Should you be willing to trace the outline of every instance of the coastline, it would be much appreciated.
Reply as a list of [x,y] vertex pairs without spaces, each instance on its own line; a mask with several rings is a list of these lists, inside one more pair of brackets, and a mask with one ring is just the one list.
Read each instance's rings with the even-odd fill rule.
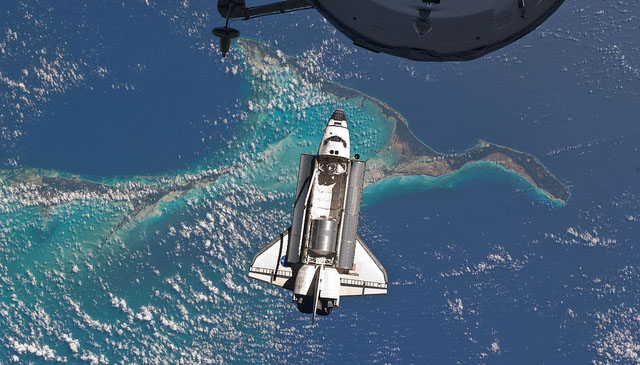
[[337,102],[349,102],[358,103],[363,110],[367,107],[367,103],[373,104],[392,126],[392,131],[385,146],[379,149],[368,161],[365,185],[376,184],[386,179],[405,176],[421,176],[438,177],[452,174],[469,164],[481,161],[489,161],[517,174],[543,193],[551,202],[561,202],[564,206],[570,198],[570,189],[547,169],[539,159],[528,153],[480,140],[471,148],[456,154],[442,154],[432,149],[413,134],[407,120],[397,111],[382,101],[354,89],[321,79],[316,73],[309,72],[297,59],[285,56],[280,53],[276,55],[263,44],[250,40],[244,39],[239,42],[239,46],[247,56],[247,62],[256,68],[260,68],[260,62],[266,62],[271,66],[274,61],[290,67],[309,85],[315,85],[321,90],[337,98]]
[[[471,168],[496,165],[527,182],[537,194],[532,197],[560,206],[566,204],[571,192],[537,158],[529,154],[483,141],[459,154],[442,154],[428,147],[413,134],[406,119],[398,112],[383,102],[356,90],[323,80],[316,75],[309,79],[299,61],[281,54],[275,55],[262,44],[245,40],[240,42],[245,59],[243,67],[248,68],[245,77],[249,84],[249,104],[255,108],[246,112],[250,115],[239,121],[243,135],[230,142],[211,159],[219,164],[204,163],[197,169],[182,170],[156,176],[93,177],[51,170],[22,168],[11,170],[0,170],[0,199],[4,199],[5,205],[0,214],[7,215],[27,207],[39,207],[42,211],[31,211],[33,215],[47,215],[70,204],[80,203],[98,206],[110,206],[117,222],[104,228],[96,245],[100,246],[129,231],[138,229],[146,221],[154,220],[163,215],[183,211],[193,204],[191,197],[203,191],[209,196],[231,190],[244,189],[255,190],[255,194],[286,199],[295,183],[299,153],[313,153],[317,147],[308,141],[319,132],[318,125],[324,125],[325,112],[335,107],[344,107],[355,113],[351,122],[356,151],[368,159],[365,195],[371,196],[371,192],[379,192],[382,198],[404,191],[438,188],[455,179],[473,178],[465,174]],[[292,98],[288,92],[302,95],[305,99]],[[266,171],[278,171],[280,175],[272,176]],[[316,121],[322,115],[322,122]],[[268,78],[275,73],[277,77]]]
[[[534,186],[522,176],[514,171],[492,161],[485,160],[468,163],[461,168],[453,172],[437,176],[421,175],[396,175],[367,185],[363,192],[363,205],[365,206],[377,203],[393,197],[412,192],[422,192],[437,189],[456,189],[467,183],[473,183],[476,173],[486,173],[502,180],[501,175],[509,176],[505,180],[517,190],[523,191],[531,198],[552,206],[561,207],[567,204],[562,200],[553,198],[546,191]],[[522,189],[517,186],[523,185]]]

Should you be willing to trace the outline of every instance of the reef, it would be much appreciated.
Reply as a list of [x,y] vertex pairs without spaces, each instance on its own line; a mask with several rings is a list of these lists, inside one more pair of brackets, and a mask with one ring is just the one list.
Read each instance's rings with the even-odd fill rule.
[[375,184],[385,179],[402,176],[421,176],[438,177],[455,173],[466,165],[482,161],[489,161],[516,173],[553,200],[565,204],[570,196],[570,189],[548,170],[539,159],[528,153],[480,140],[471,148],[461,153],[451,154],[442,154],[432,149],[417,138],[410,129],[410,123],[397,111],[382,101],[353,89],[323,79],[315,67],[308,67],[307,61],[285,56],[281,53],[275,54],[262,43],[244,39],[239,43],[249,62],[254,68],[260,68],[262,64],[274,64],[294,70],[307,84],[311,84],[323,92],[336,98],[336,103],[350,101],[360,104],[360,108],[364,109],[366,103],[371,103],[378,107],[377,112],[385,116],[393,131],[389,136],[387,143],[374,154],[368,162],[368,168],[365,180],[365,184]]

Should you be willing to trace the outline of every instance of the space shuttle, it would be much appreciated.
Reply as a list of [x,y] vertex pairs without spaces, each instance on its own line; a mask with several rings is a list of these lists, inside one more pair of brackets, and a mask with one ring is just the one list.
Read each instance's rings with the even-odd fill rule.
[[333,112],[325,129],[317,155],[301,154],[296,193],[293,210],[292,225],[255,254],[251,262],[248,276],[255,279],[293,291],[293,301],[301,313],[312,313],[312,323],[317,315],[329,315],[334,308],[339,308],[341,297],[387,294],[388,281],[385,269],[357,234],[366,162],[358,161],[359,155],[350,156],[349,130],[344,112],[339,109]]

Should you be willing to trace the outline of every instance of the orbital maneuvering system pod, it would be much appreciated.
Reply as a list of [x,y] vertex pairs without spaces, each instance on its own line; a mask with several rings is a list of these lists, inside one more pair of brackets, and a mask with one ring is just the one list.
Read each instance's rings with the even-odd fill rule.
[[293,300],[302,313],[313,313],[312,322],[316,315],[327,315],[340,304],[340,298],[346,296],[382,295],[387,293],[388,278],[384,268],[357,234],[366,162],[358,161],[358,154],[351,160],[348,124],[344,112],[338,109],[334,111],[326,127],[317,155],[301,154],[292,225],[255,255],[249,268],[249,277],[263,281],[293,291]]

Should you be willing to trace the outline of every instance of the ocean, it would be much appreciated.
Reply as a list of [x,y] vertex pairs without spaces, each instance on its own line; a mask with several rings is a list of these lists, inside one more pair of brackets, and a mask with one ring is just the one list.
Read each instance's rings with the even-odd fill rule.
[[423,64],[372,54],[355,48],[313,12],[242,24],[244,35],[306,62],[306,70],[385,101],[407,118],[416,136],[439,152],[460,152],[480,138],[536,155],[572,192],[567,205],[557,206],[520,177],[491,163],[478,163],[441,178],[407,177],[390,179],[365,190],[359,233],[388,271],[390,286],[388,296],[343,299],[340,308],[314,325],[290,303],[290,293],[247,279],[247,265],[256,251],[289,226],[299,154],[315,152],[328,115],[339,106],[347,111],[354,147],[366,159],[373,159],[391,135],[390,123],[373,108],[360,108],[358,101],[337,99],[273,62],[251,68],[239,47],[222,62],[208,33],[214,21],[212,5],[173,2],[51,6],[41,2],[10,6],[2,61],[10,62],[1,75],[28,90],[3,81],[3,132],[0,179],[0,328],[3,333],[1,362],[262,362],[470,362],[474,363],[633,362],[638,358],[640,200],[638,105],[637,19],[627,15],[639,6],[630,2],[610,4],[567,2],[542,28],[506,49],[471,63]]

